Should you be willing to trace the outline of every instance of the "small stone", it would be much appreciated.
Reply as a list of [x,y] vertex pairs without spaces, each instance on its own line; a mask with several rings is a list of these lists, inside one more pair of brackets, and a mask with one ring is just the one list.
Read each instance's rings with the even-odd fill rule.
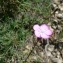
[[58,13],[56,16],[59,18],[63,18],[63,13]]
[[60,4],[59,0],[53,0],[53,3],[58,4],[56,5]]
[[55,29],[58,27],[53,25],[52,28]]
[[50,59],[54,62],[58,62],[58,58],[53,57]]
[[32,44],[31,46],[30,44],[26,46],[26,49],[31,50],[32,50]]
[[45,57],[44,52],[39,52],[39,54],[43,59]]
[[58,6],[61,11],[63,11],[63,6],[61,5]]
[[52,59],[51,57],[52,61],[58,63],[62,63],[63,62],[62,59],[52,57]]
[[56,32],[59,34],[61,31],[57,29]]
[[31,52],[30,51],[26,49],[26,50],[23,51],[24,54]]
[[57,5],[53,3],[54,4],[52,4],[54,8],[57,8]]
[[58,14],[60,12],[57,11],[54,13]]
[[52,56],[51,52],[50,51],[46,51],[48,52],[46,53],[48,57]]
[[58,24],[58,29],[62,31],[62,27],[59,25]]
[[58,50],[57,52],[56,55],[57,53],[57,58],[60,58],[60,52]]
[[54,49],[54,45],[49,45],[48,47],[48,51],[52,52]]
[[58,59],[57,63],[63,63],[62,59]]
[[56,56],[56,53],[54,52],[51,53],[53,54],[51,55]]
[[48,25],[51,26],[51,22],[49,22]]
[[29,60],[37,60],[37,55],[33,56],[31,56],[30,55]]
[[39,42],[37,42],[37,45],[40,46],[42,44]]

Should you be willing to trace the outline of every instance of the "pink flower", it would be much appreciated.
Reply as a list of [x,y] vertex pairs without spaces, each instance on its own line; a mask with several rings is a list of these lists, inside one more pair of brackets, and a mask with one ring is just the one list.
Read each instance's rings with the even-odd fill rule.
[[37,37],[47,39],[48,37],[49,39],[52,34],[52,30],[50,30],[49,26],[45,24],[43,24],[40,26],[37,24],[33,26],[34,32]]

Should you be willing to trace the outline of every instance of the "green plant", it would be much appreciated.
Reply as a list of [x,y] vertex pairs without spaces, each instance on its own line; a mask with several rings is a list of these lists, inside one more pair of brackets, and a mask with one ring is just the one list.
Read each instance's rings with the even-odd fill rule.
[[[50,20],[49,19],[45,20],[47,19],[43,19],[43,14],[45,17],[48,16],[50,14],[50,10],[49,12],[50,7],[49,2],[50,4],[49,0],[48,1],[46,0],[45,1],[47,2],[45,2],[44,1],[44,0],[5,0],[0,0],[0,7],[1,5],[0,14],[0,18],[2,18],[2,21],[6,21],[3,23],[0,22],[0,31],[1,29],[0,34],[0,62],[3,63],[11,63],[7,61],[12,61],[12,57],[14,60],[16,56],[22,63],[23,61],[23,56],[22,58],[23,54],[22,51],[19,50],[23,49],[23,44],[26,44],[26,37],[29,35],[31,35],[33,30],[32,29],[33,25],[39,23],[37,24],[48,23],[46,22]],[[12,18],[15,17],[16,18],[16,14],[17,16],[17,17],[18,18],[20,19],[16,19],[11,19],[12,16]],[[18,14],[19,11],[19,15],[18,17],[17,13]],[[47,5],[45,4],[45,3],[47,3]],[[44,3],[44,5],[42,4],[43,3]],[[46,10],[47,8],[47,12]],[[19,58],[20,56],[20,60]]]
[[10,17],[14,18],[16,14],[17,14],[19,10],[19,4],[20,6],[19,1],[20,0],[0,0],[0,19],[4,19],[3,20],[8,17]]

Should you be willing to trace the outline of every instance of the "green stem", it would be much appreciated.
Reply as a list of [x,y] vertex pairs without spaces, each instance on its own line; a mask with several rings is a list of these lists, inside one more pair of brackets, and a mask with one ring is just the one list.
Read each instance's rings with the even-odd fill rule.
[[47,50],[49,43],[49,39],[47,39],[47,44],[45,46],[45,51],[46,59],[46,63],[48,63],[48,61]]

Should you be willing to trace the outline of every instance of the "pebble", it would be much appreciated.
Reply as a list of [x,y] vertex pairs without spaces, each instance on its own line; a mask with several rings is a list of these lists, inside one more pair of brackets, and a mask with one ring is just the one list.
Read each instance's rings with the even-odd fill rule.
[[52,52],[54,49],[54,45],[49,45],[48,47],[48,51]]

